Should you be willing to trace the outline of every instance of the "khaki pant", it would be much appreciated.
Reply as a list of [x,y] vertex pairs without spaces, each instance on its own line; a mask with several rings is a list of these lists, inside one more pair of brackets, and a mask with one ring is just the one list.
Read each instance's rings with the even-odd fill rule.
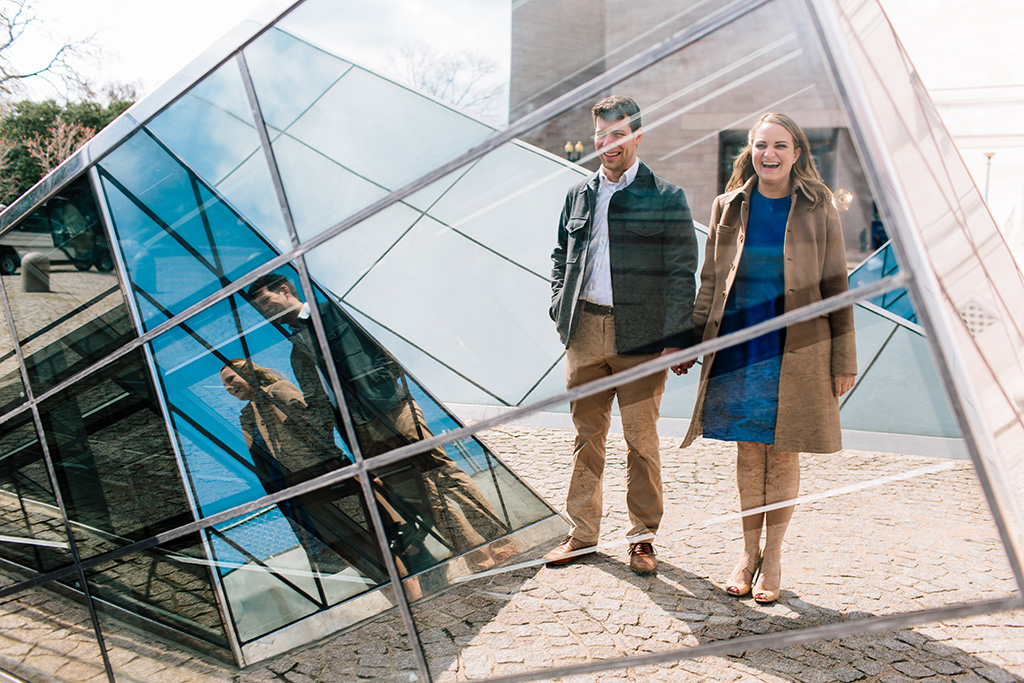
[[[607,433],[610,427],[612,400],[617,395],[627,449],[627,505],[631,526],[628,536],[657,532],[663,513],[662,482],[657,424],[667,373],[662,371],[570,403],[570,408],[576,431],[573,467],[566,504],[566,512],[572,524],[570,535],[584,543],[598,542],[603,507],[602,488]],[[567,390],[628,369],[659,356],[658,354],[618,355],[614,349],[614,316],[594,314],[582,309],[577,327],[567,352]]]

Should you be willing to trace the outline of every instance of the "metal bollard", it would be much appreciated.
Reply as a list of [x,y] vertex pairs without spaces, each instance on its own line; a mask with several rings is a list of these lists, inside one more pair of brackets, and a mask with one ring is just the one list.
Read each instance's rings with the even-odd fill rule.
[[50,292],[49,285],[50,262],[48,258],[44,253],[32,252],[24,256],[21,261],[23,292]]

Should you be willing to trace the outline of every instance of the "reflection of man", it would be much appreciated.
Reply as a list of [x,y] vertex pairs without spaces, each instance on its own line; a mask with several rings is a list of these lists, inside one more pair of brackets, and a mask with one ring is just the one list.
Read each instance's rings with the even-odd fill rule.
[[[611,96],[593,106],[596,148],[601,160],[601,170],[569,190],[560,219],[553,262],[551,315],[567,351],[567,389],[573,388],[625,370],[688,345],[695,289],[696,237],[683,190],[652,173],[636,156],[643,134],[639,108],[631,98]],[[629,543],[630,565],[636,573],[653,573],[658,566],[650,536],[657,532],[663,512],[659,443],[656,427],[667,374],[660,372],[570,403],[576,431],[573,468],[565,507],[572,526],[564,542],[546,555],[549,565],[567,564],[577,557],[576,552],[596,545],[600,529],[605,446],[613,399],[617,394],[627,450],[627,505],[631,527],[626,537],[644,539]],[[673,368],[684,373],[691,363]]]
[[[324,303],[319,310],[328,341],[328,345],[362,454],[370,457],[432,436],[420,408],[411,396],[402,369],[363,331],[351,323],[332,304]],[[430,519],[456,551],[463,551],[504,534],[505,530],[496,512],[475,482],[440,447],[400,462],[377,474],[387,487],[418,513]],[[300,299],[292,282],[282,275],[272,273],[256,280],[247,292],[262,313],[287,327],[292,345],[291,364],[313,419],[333,424],[332,394],[310,318],[310,307]]]

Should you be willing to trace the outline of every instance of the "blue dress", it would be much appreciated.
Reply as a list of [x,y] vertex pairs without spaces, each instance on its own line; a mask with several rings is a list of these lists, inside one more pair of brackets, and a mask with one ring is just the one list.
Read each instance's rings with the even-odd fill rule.
[[[718,352],[713,362],[706,392],[704,416],[704,437],[721,440],[773,444],[778,402],[778,390],[785,329],[780,329]],[[790,196],[771,200],[755,191],[751,201],[745,244],[720,328],[720,336],[763,322],[784,312],[784,241],[791,201]]]

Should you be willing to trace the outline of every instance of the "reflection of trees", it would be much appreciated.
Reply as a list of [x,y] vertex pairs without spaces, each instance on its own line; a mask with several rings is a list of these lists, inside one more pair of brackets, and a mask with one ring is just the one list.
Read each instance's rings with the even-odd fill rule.
[[404,44],[391,59],[398,76],[416,90],[428,94],[487,120],[494,120],[497,116],[499,103],[503,91],[497,62],[483,54],[468,50],[441,52],[425,44]]

